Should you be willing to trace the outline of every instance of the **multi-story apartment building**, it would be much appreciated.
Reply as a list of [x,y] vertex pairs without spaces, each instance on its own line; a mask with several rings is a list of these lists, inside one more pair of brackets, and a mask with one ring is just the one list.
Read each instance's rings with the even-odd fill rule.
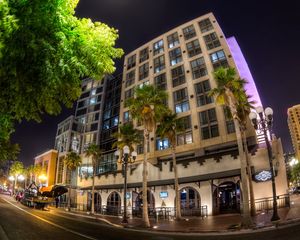
[[298,104],[288,109],[287,113],[288,115],[288,124],[290,132],[291,137],[296,159],[300,160],[300,104]]
[[[216,104],[213,97],[208,96],[209,90],[217,86],[212,72],[220,66],[236,68],[239,75],[247,80],[246,90],[260,106],[260,100],[250,71],[235,38],[226,38],[212,13],[209,13],[175,28],[159,36],[131,52],[125,56],[124,64],[119,123],[123,124],[131,120],[128,109],[124,105],[126,100],[134,96],[134,89],[145,84],[152,84],[167,91],[169,95],[167,105],[185,121],[185,131],[177,135],[177,146],[176,155],[181,195],[181,203],[182,213],[188,215],[201,214],[201,209],[207,209],[208,214],[215,214],[239,211],[241,193],[240,182],[240,164],[234,128],[232,121],[226,118],[223,107]],[[151,132],[148,170],[148,203],[150,210],[163,206],[174,208],[175,195],[174,188],[174,176],[168,140],[157,137]],[[247,130],[248,147],[251,152],[255,194],[255,198],[267,198],[272,196],[270,179],[262,177],[270,173],[266,148],[259,148],[255,131],[250,124]],[[111,209],[120,209],[123,205],[123,177],[120,164],[114,173],[99,174],[95,180],[98,208]],[[128,209],[134,214],[140,213],[142,204],[142,167],[143,149],[140,145],[135,147],[139,154],[135,163],[131,164],[128,174]],[[286,180],[284,160],[280,140],[274,138],[273,145],[274,163],[276,170],[277,195],[286,194]],[[77,196],[77,202],[85,204],[90,201],[88,196],[91,189],[91,179],[80,179],[79,184],[81,189]],[[134,122],[137,128],[142,131],[143,127]]]
[[[84,152],[88,145],[92,143],[98,144],[103,151],[103,159],[99,163],[96,170],[96,174],[100,174],[104,172],[109,172],[117,170],[117,165],[113,153],[112,145],[115,139],[110,135],[118,130],[121,85],[122,77],[120,75],[116,77],[108,76],[104,77],[100,82],[92,79],[84,79],[82,83],[82,94],[77,102],[75,116],[71,116],[60,123],[58,125],[55,143],[55,148],[58,152],[58,156],[56,176],[56,183],[61,184],[69,184],[73,187],[71,196],[76,202],[75,193],[75,189],[77,186],[77,175],[80,182],[83,177],[87,179],[92,176],[92,164],[91,159],[86,158]],[[70,151],[74,151],[82,156],[82,164],[78,172],[72,174],[64,165],[64,158]]]

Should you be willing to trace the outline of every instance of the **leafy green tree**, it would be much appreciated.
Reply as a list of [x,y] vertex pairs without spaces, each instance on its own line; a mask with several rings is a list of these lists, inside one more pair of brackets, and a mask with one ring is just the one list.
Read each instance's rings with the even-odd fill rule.
[[162,139],[166,138],[169,140],[172,151],[172,155],[174,174],[174,180],[176,199],[176,204],[175,202],[176,210],[176,220],[181,220],[181,214],[180,197],[179,188],[178,177],[178,173],[176,159],[176,145],[177,147],[176,137],[177,133],[182,132],[184,129],[184,124],[182,120],[177,118],[177,114],[170,111],[164,115],[162,117],[156,131],[157,135]]
[[[9,140],[5,140],[0,138],[0,162],[4,162],[8,160],[16,160],[19,153],[20,152],[20,148],[18,144],[12,144]],[[1,133],[1,129],[0,131]]]
[[292,177],[292,181],[297,185],[299,185],[300,181],[300,162],[297,163],[297,164],[293,166],[291,173]]
[[126,101],[126,105],[129,109],[131,116],[138,121],[144,126],[144,148],[143,171],[143,223],[146,227],[150,227],[150,223],[148,214],[147,193],[147,174],[148,176],[147,167],[148,157],[147,157],[149,141],[149,134],[153,131],[156,126],[156,122],[160,119],[162,114],[168,110],[165,104],[164,104],[167,99],[168,95],[166,92],[157,88],[152,85],[144,85],[143,87],[139,87],[135,89],[135,97],[131,98]]
[[241,129],[241,125],[239,121],[238,95],[242,92],[245,81],[241,79],[236,76],[236,70],[233,68],[224,68],[222,67],[217,69],[214,73],[214,78],[216,82],[217,87],[211,90],[209,94],[211,96],[216,96],[216,103],[227,106],[230,110],[234,123],[237,140],[239,154],[241,165],[241,172],[242,194],[242,204],[243,208],[242,219],[242,226],[245,228],[249,228],[252,224],[252,220],[250,215],[249,206],[248,183],[247,170],[247,163],[244,150]]
[[92,179],[92,199],[91,214],[94,214],[95,210],[95,204],[94,200],[95,196],[95,184],[96,168],[100,159],[101,159],[102,155],[102,151],[99,147],[98,145],[94,144],[90,144],[86,150],[85,149],[85,153],[86,157],[91,157],[92,159],[93,174]]
[[116,30],[100,22],[94,22],[86,18],[80,19],[74,16],[78,0],[0,0],[0,119],[0,139],[8,140],[13,128],[14,123],[23,119],[41,121],[41,114],[57,114],[61,111],[62,105],[69,107],[81,95],[81,78],[90,77],[100,80],[104,74],[115,72],[114,59],[122,56],[123,50],[114,47],[118,34]]
[[[64,160],[64,163],[67,169],[72,172],[74,171],[81,165],[82,161],[81,156],[74,152],[69,152]],[[71,208],[71,185],[70,183],[69,190],[68,205],[68,209],[70,212]]]

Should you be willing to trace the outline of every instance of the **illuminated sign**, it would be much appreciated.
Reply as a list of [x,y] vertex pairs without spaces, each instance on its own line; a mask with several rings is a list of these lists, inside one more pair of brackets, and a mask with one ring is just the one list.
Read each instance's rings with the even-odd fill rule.
[[255,181],[258,182],[263,182],[271,180],[272,176],[272,175],[270,170],[265,170],[261,171],[257,173],[255,173],[254,178]]
[[167,198],[168,196],[168,192],[166,191],[162,191],[164,192],[160,192],[160,198]]

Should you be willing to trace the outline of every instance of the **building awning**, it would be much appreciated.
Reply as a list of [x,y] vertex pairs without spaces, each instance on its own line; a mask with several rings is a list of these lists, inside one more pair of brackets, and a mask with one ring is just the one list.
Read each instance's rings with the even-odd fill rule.
[[[241,169],[235,169],[233,170],[225,171],[221,172],[217,172],[208,174],[194,176],[179,178],[179,184],[198,182],[211,180],[216,179],[220,179],[230,177],[239,176],[241,171],[239,170]],[[152,181],[148,181],[148,187],[160,186],[167,185],[173,185],[174,183],[174,179],[172,178],[173,179],[160,180]],[[97,185],[95,186],[95,190],[111,189],[122,189],[123,187],[123,182],[122,184],[106,185]],[[129,183],[127,184],[127,188],[137,188],[142,187],[142,182],[138,182],[136,183]],[[82,190],[91,190],[92,186],[88,187],[79,188]]]

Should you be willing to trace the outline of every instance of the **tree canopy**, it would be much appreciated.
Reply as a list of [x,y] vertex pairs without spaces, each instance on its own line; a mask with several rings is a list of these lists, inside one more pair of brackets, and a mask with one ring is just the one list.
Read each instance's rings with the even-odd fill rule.
[[71,107],[73,102],[81,95],[81,80],[84,76],[99,79],[105,74],[115,72],[114,59],[122,56],[123,50],[114,47],[118,34],[116,30],[100,22],[93,22],[89,19],[85,18],[80,19],[75,16],[75,9],[79,0],[0,0],[0,119],[0,139],[8,140],[10,135],[13,130],[15,121],[21,121],[22,119],[40,121],[42,113],[53,114],[58,114],[63,106]]

